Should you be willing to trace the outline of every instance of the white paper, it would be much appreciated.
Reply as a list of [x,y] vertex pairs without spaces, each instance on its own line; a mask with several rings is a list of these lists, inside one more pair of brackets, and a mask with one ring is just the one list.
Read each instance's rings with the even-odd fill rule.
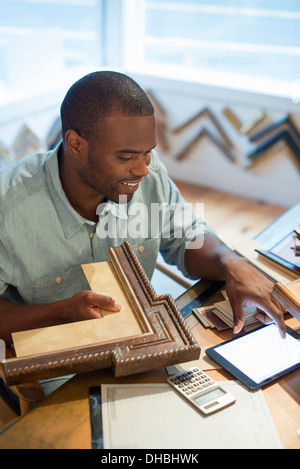
[[237,397],[236,403],[210,415],[206,416],[196,409],[166,383],[158,384],[135,384],[101,385],[102,395],[102,411],[104,442],[105,449],[222,449],[246,448],[269,449],[283,448],[261,390],[255,391],[249,391],[237,382],[233,381],[222,382],[219,384]]

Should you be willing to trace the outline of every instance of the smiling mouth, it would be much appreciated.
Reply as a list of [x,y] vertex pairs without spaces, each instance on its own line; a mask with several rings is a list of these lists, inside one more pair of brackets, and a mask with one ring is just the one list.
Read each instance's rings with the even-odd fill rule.
[[134,181],[123,181],[120,183],[128,187],[137,187],[142,180],[141,178],[140,180]]
[[138,185],[139,184],[138,182],[134,183],[125,182],[121,182],[121,184],[126,185],[124,186],[134,187]]

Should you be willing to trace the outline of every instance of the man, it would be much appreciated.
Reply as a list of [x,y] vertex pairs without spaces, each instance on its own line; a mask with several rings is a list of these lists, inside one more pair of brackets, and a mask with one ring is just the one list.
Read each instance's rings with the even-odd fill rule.
[[[108,248],[129,239],[147,274],[151,278],[159,249],[167,262],[176,264],[187,276],[226,281],[226,290],[234,312],[236,334],[243,326],[243,307],[255,303],[260,311],[257,315],[262,322],[275,321],[283,337],[285,332],[282,308],[272,297],[272,283],[248,265],[247,261],[239,257],[220,241],[212,230],[201,221],[191,217],[178,230],[177,221],[183,218],[185,204],[177,188],[169,179],[154,150],[156,143],[156,122],[153,107],[143,90],[127,76],[114,72],[95,72],[84,77],[73,85],[66,95],[61,107],[63,142],[52,152],[30,156],[3,170],[0,181],[0,338],[11,344],[11,332],[101,317],[101,309],[119,311],[120,307],[112,298],[90,291],[80,266],[83,263],[106,261]],[[133,207],[145,207],[142,220],[143,229],[131,230],[137,215]],[[163,209],[154,225],[150,218],[152,205]]]

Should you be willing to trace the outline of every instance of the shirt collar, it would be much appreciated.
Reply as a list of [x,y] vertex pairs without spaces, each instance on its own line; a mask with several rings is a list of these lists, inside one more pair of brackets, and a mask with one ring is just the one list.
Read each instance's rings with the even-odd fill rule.
[[61,141],[58,145],[48,156],[45,163],[45,175],[49,191],[63,229],[66,238],[69,239],[81,228],[84,223],[93,224],[95,223],[84,218],[76,212],[68,200],[62,187],[59,175],[58,158],[58,152],[61,147],[62,143]]
[[[62,143],[61,141],[56,148],[50,153],[45,163],[45,171],[46,179],[50,194],[54,204],[64,232],[66,238],[69,239],[85,224],[95,225],[93,221],[85,219],[73,208],[68,200],[62,187],[59,175],[58,158],[58,152],[61,147]],[[107,212],[111,212],[112,215],[118,218],[127,219],[128,217],[127,212],[128,204],[125,203],[117,204],[111,201],[107,201],[105,205],[101,204],[97,207],[96,212],[100,217],[104,216]]]
[[128,204],[124,203],[117,204],[110,200],[105,203],[106,204],[102,203],[96,208],[96,213],[99,217],[99,219],[103,218],[108,212],[112,212],[110,213],[117,218],[126,219],[128,219],[128,214],[127,212]]

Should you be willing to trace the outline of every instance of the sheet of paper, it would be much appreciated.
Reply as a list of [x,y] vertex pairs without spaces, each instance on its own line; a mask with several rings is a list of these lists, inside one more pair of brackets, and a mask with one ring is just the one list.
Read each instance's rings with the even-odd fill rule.
[[96,343],[108,342],[142,334],[142,330],[122,289],[116,279],[110,262],[98,262],[100,263],[86,264],[82,266],[92,290],[96,292],[111,296],[122,306],[120,312],[115,312],[103,311],[104,317],[100,319],[95,319],[42,328],[14,333],[13,336],[14,345],[17,357],[19,357],[57,351],[64,349],[73,349],[80,346],[90,345]]
[[191,405],[166,383],[152,384],[130,384],[102,385],[102,412],[104,443],[104,449],[111,449],[124,448],[131,449],[233,449],[270,449],[283,448],[261,390],[250,392],[237,382],[233,381],[219,383],[238,398],[236,403],[208,416],[204,416]]

